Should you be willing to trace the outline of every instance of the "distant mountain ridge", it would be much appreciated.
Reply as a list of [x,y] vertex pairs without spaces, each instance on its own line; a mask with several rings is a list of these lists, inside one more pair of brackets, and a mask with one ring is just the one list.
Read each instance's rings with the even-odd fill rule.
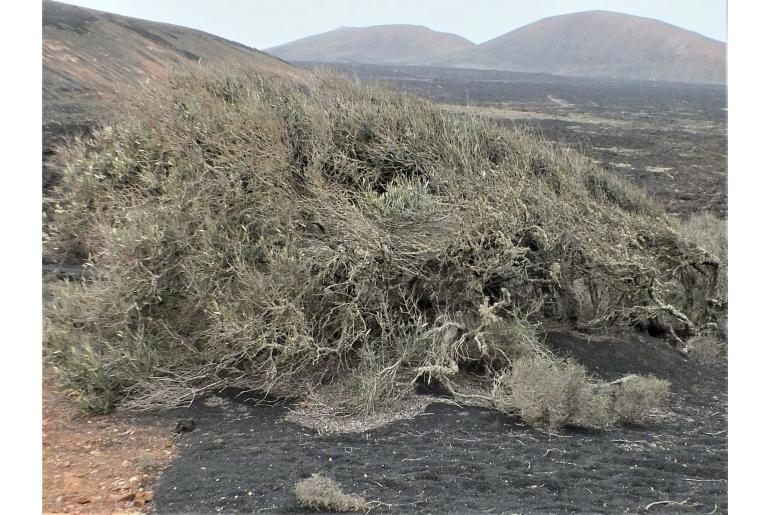
[[624,78],[646,80],[650,79],[685,82],[725,83],[726,57],[726,44],[661,21],[606,11],[589,11],[546,18],[507,33],[448,59],[444,64],[454,66],[548,73],[562,75]]
[[478,45],[458,36],[433,31],[424,27],[397,25],[339,29],[271,48],[265,51],[291,62],[308,61],[336,63],[408,64],[487,69],[574,76],[704,83],[726,83],[726,47],[724,43],[658,20],[608,11],[587,11],[545,18]]
[[473,42],[454,34],[434,31],[424,26],[410,25],[381,25],[370,27],[341,27],[335,30],[311,36],[282,45],[264,51],[288,61],[314,61],[348,63],[357,62],[372,64],[423,64],[437,62],[457,52],[475,47]]

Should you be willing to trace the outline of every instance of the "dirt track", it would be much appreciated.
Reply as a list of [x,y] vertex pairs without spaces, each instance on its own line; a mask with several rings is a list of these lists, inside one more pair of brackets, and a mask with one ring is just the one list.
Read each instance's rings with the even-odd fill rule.
[[198,427],[181,439],[181,456],[163,474],[155,487],[157,512],[300,512],[290,489],[299,480],[316,471],[335,478],[348,491],[382,503],[374,509],[411,513],[484,512],[560,513],[565,512],[727,512],[727,368],[693,365],[663,343],[639,337],[588,339],[574,333],[558,333],[548,337],[553,349],[576,356],[590,369],[603,368],[607,380],[628,372],[657,374],[672,381],[672,413],[666,419],[646,428],[623,428],[609,432],[570,432],[554,436],[528,428],[516,418],[485,409],[435,403],[422,416],[363,433],[321,436],[283,419],[287,407],[260,407],[228,399],[216,406],[202,404],[150,417],[171,423],[178,418],[194,418]]
[[116,414],[97,416],[86,416],[55,386],[52,370],[44,372],[42,445],[43,449],[43,513],[139,513],[140,508],[152,500],[152,490],[146,489],[158,472],[174,457],[174,439],[162,424],[133,424],[131,420]]

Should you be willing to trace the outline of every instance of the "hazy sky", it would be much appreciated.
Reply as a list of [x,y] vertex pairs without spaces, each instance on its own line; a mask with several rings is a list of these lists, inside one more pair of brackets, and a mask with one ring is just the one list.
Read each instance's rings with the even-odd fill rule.
[[240,42],[259,49],[264,49],[307,36],[345,26],[363,26],[398,23],[424,25],[436,30],[455,33],[479,43],[544,17],[580,11],[602,9],[659,19],[722,41],[727,39],[726,0],[425,0],[154,0],[70,0],[72,4],[120,14],[196,28]]

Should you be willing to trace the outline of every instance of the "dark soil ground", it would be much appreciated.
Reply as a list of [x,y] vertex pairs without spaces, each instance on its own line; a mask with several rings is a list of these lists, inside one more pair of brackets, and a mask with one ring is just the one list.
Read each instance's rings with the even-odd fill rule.
[[184,409],[147,416],[154,424],[162,421],[172,428],[175,419],[193,419],[197,427],[179,441],[180,456],[161,476],[155,487],[155,509],[160,513],[198,512],[300,512],[292,492],[294,483],[317,472],[338,480],[346,492],[363,495],[376,510],[410,513],[456,513],[483,512],[568,513],[677,512],[718,513],[727,511],[727,389],[726,366],[709,367],[693,364],[665,344],[643,336],[589,337],[572,332],[550,333],[548,343],[559,353],[571,355],[609,380],[627,373],[652,373],[672,381],[671,413],[646,428],[627,427],[605,432],[569,431],[554,435],[527,427],[516,417],[477,407],[462,407],[439,402],[430,405],[425,414],[362,433],[323,435],[284,420],[289,406],[256,406],[246,400],[213,398]]

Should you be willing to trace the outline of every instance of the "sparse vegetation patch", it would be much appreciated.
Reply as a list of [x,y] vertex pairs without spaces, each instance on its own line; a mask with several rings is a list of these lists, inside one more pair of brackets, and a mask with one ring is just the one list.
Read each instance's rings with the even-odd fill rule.
[[366,502],[362,497],[353,495],[345,494],[337,482],[329,478],[314,473],[310,478],[305,479],[297,483],[294,488],[294,491],[300,506],[319,511],[345,512],[362,511],[366,509]]
[[669,392],[669,382],[652,377],[628,376],[610,383],[602,382],[589,377],[583,367],[573,362],[538,358],[524,358],[514,362],[498,379],[493,397],[496,406],[501,410],[518,413],[527,422],[533,425],[557,429],[567,426],[602,429],[618,424],[641,424],[647,422],[651,416],[663,408]]
[[629,376],[609,386],[613,387],[612,395],[613,399],[612,406],[613,414],[619,422],[629,424],[641,424],[645,422],[657,411],[663,406],[669,394],[670,385],[667,381],[652,377],[635,376]]
[[611,412],[611,401],[610,392],[589,380],[584,369],[576,363],[527,358],[516,361],[501,377],[495,395],[496,406],[500,409],[519,413],[524,420],[530,424],[557,429],[567,425],[586,427],[603,428],[610,426],[614,422]]

